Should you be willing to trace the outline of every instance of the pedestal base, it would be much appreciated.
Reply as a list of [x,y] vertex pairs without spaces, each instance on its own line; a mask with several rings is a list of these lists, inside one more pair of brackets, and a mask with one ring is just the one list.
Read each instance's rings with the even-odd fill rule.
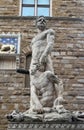
[[79,122],[80,123],[76,122],[72,123],[62,122],[45,122],[47,123],[41,122],[22,122],[18,123],[12,122],[8,124],[8,129],[6,130],[30,130],[28,129],[33,130],[45,130],[43,129],[47,130],[51,129],[50,130],[54,128],[54,129],[59,130],[84,130],[84,124]]

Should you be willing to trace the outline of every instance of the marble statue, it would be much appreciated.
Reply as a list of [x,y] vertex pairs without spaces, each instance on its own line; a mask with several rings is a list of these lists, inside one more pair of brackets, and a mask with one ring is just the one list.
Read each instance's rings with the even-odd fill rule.
[[53,48],[54,41],[55,35],[55,31],[52,29],[46,29],[46,21],[44,16],[39,16],[36,21],[36,25],[38,30],[38,34],[33,38],[31,43],[32,53],[32,58],[30,66],[30,96],[31,94],[30,101],[30,109],[26,112],[30,113],[34,112],[41,113],[48,111],[51,111],[51,109],[55,109],[54,108],[61,112],[62,111],[60,110],[65,111],[62,104],[61,103],[63,100],[63,85],[62,80],[58,78],[58,76],[54,74],[54,72],[51,57],[51,52]]
[[44,16],[39,16],[36,21],[36,25],[38,30],[38,34],[33,38],[31,44],[32,52],[32,56],[29,73],[28,71],[21,70],[17,70],[17,72],[22,73],[28,74],[30,73],[30,109],[22,113],[17,108],[10,114],[9,114],[6,116],[9,121],[26,121],[30,122],[35,120],[47,122],[45,121],[68,121],[72,122],[76,120],[76,121],[80,121],[80,120],[84,121],[84,113],[78,112],[71,112],[65,109],[62,103],[64,101],[63,96],[63,84],[62,80],[58,78],[58,76],[54,74],[54,71],[51,58],[51,54],[53,47],[55,35],[55,33],[53,29],[46,29],[46,21]]

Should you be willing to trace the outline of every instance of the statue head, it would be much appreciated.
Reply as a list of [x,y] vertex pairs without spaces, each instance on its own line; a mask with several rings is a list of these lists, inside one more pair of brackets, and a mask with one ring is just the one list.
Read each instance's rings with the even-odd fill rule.
[[41,31],[44,31],[46,28],[46,20],[44,16],[39,16],[36,20],[36,24],[37,28]]

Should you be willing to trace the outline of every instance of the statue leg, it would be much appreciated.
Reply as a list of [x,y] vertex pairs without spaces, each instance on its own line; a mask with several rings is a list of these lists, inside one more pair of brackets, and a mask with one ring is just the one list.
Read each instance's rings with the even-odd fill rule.
[[43,108],[38,96],[37,93],[36,87],[33,85],[31,87],[31,95],[30,104],[30,108],[29,112],[32,112],[43,113]]
[[47,74],[46,75],[49,81],[53,83],[59,84],[59,82],[60,82],[58,77],[52,72],[51,71],[47,71],[43,73]]

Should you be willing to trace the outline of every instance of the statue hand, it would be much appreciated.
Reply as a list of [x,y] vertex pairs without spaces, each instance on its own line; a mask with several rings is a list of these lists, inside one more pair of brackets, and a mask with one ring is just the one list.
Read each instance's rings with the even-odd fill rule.
[[47,61],[47,59],[46,55],[43,54],[40,58],[40,60],[39,60],[41,64],[44,63],[48,62]]
[[30,74],[33,75],[34,75],[37,70],[37,67],[33,65],[31,69],[30,70]]
[[42,72],[46,71],[45,70],[45,65],[41,63],[39,64],[38,65],[38,70]]

